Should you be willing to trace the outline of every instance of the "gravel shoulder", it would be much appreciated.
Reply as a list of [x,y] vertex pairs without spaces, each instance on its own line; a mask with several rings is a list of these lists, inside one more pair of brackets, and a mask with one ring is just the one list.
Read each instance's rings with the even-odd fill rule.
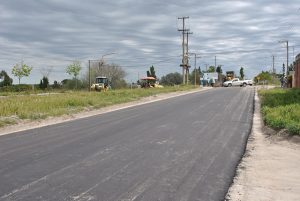
[[226,200],[239,201],[251,201],[255,200],[260,201],[281,201],[286,200],[293,201],[300,200],[300,176],[299,172],[300,162],[300,136],[289,137],[283,133],[272,134],[273,130],[263,127],[262,118],[260,112],[260,105],[258,97],[256,93],[255,100],[255,108],[252,131],[249,137],[245,154],[238,167],[234,181],[227,194]]
[[51,117],[46,119],[33,121],[34,120],[25,120],[21,121],[16,124],[7,126],[6,127],[2,127],[0,131],[0,136],[21,131],[37,128],[46,126],[65,122],[74,120],[102,114],[110,112],[140,105],[149,103],[162,100],[192,93],[195,93],[201,91],[205,91],[210,89],[212,88],[209,87],[205,88],[199,88],[188,91],[181,91],[162,94],[160,94],[153,96],[143,98],[139,100],[126,103],[118,104],[112,106],[106,107],[99,109],[88,109],[85,111],[78,113],[70,115],[66,115],[58,117]]

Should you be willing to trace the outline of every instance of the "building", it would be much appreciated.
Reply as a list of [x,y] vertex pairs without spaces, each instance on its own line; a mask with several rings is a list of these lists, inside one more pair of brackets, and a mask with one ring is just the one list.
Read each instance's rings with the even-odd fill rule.
[[296,57],[296,59],[294,69],[294,78],[293,76],[294,80],[294,86],[292,87],[300,88],[300,55],[299,53]]

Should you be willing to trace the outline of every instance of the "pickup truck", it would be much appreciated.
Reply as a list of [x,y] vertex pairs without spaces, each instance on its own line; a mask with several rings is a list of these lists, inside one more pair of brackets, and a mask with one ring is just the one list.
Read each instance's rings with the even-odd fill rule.
[[242,86],[240,87],[244,86],[244,87],[248,85],[252,86],[253,85],[253,81],[251,80],[239,80],[239,78],[235,78],[229,81],[224,82],[223,85],[225,87],[238,86]]

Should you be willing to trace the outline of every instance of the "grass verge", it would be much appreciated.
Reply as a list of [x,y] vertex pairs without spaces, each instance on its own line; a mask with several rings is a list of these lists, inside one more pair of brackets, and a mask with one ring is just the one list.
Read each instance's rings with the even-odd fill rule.
[[275,88],[277,89],[263,90],[259,90],[258,92],[260,96],[261,100],[262,111],[264,123],[269,126],[277,130],[283,129],[287,129],[290,134],[296,135],[300,135],[300,89],[285,89]]
[[44,96],[34,95],[10,96],[0,99],[0,127],[10,124],[16,123],[16,121],[10,121],[11,117],[19,119],[28,119],[33,120],[44,119],[51,116],[59,116],[76,113],[84,110],[88,108],[91,109],[96,109],[116,104],[128,102],[141,99],[141,98],[151,96],[162,93],[191,90],[195,86],[180,86],[176,87],[155,88],[143,89],[131,89],[113,90],[105,92],[68,92],[57,94],[52,94]]

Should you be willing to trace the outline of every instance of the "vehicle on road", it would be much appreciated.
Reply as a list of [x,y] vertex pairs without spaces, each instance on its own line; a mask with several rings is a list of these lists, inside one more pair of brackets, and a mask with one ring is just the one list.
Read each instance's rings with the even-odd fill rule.
[[253,85],[253,81],[251,80],[241,80],[238,78],[234,78],[234,79],[224,82],[223,85],[225,87],[240,86],[240,87],[244,86],[244,87],[248,85],[252,86]]

